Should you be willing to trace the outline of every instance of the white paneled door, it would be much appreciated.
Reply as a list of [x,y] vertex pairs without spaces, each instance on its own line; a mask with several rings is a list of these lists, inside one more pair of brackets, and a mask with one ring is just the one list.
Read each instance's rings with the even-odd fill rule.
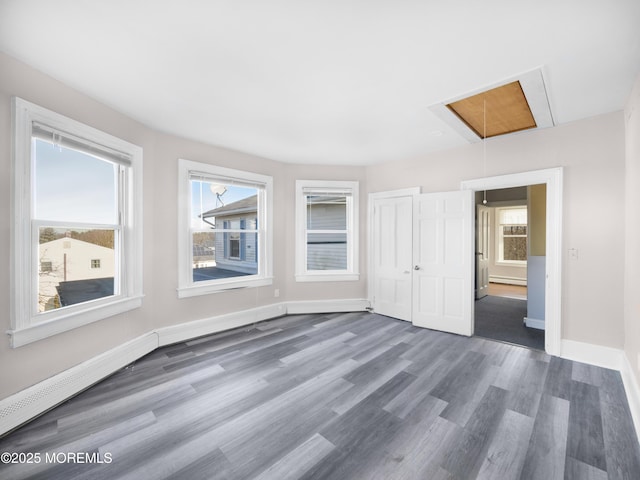
[[373,269],[373,306],[374,312],[407,321],[411,321],[412,299],[412,214],[413,200],[411,196],[402,197],[379,198],[373,199],[373,227],[372,231]]
[[476,213],[476,299],[484,298],[488,293],[489,275],[489,247],[490,216],[490,208],[483,205],[477,205]]
[[473,311],[474,251],[473,247],[474,211],[474,193],[468,189],[454,192],[435,193],[415,195],[413,202],[413,276],[412,322],[417,326],[469,336],[473,334]]

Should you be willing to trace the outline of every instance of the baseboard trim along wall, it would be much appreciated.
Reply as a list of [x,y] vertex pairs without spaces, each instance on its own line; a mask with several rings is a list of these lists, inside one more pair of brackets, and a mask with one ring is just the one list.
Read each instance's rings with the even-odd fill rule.
[[623,351],[619,349],[569,340],[561,340],[561,357],[567,359],[596,366],[612,369],[620,371],[622,369],[623,355]]
[[324,313],[329,312],[333,313],[346,312],[365,311],[370,305],[370,301],[363,299],[347,299],[343,300],[324,300],[287,302],[287,314]]
[[58,405],[73,396],[88,388],[106,377],[156,349],[158,345],[158,337],[155,332],[151,332],[109,350],[101,354],[0,401],[0,435],[12,430]]
[[561,347],[561,357],[566,359],[611,369],[619,371],[621,375],[637,435],[640,441],[640,387],[632,370],[630,362],[623,350],[568,340],[562,340]]
[[634,374],[631,365],[627,356],[623,352],[623,364],[620,372],[625,388],[625,389],[637,436],[640,440],[640,386],[635,375]]
[[159,347],[255,323],[288,314],[319,313],[339,313],[347,311],[364,311],[369,305],[369,301],[362,299],[335,300],[284,302],[202,319],[155,330],[116,347],[0,401],[0,436],[37,417]]
[[525,316],[524,320],[527,327],[543,330],[545,330],[545,321],[543,320],[526,317]]
[[168,345],[219,332],[236,328],[287,314],[287,305],[284,303],[279,303],[207,318],[162,328],[156,330],[160,346]]
[[514,285],[527,286],[527,279],[525,278],[515,277],[501,276],[489,275],[489,282],[492,283],[509,284]]

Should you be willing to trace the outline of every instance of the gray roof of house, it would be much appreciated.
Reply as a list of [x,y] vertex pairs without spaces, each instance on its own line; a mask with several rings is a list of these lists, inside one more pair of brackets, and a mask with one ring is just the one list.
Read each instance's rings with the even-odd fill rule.
[[245,198],[221,207],[204,212],[200,217],[204,219],[207,218],[234,215],[244,213],[257,212],[257,195],[253,195],[253,196]]
[[59,295],[61,305],[66,306],[114,295],[114,277],[107,277],[105,278],[100,278],[69,281],[63,281],[56,287]]

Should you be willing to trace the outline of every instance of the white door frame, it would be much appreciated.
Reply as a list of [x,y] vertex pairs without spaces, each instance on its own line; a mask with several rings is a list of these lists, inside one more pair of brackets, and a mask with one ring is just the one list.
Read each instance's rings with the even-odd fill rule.
[[370,305],[373,306],[374,282],[374,268],[373,247],[372,242],[374,237],[373,233],[374,223],[374,200],[379,199],[402,197],[408,196],[412,197],[421,193],[421,187],[413,187],[411,188],[401,189],[390,191],[371,193],[368,194],[367,211],[368,224],[367,247],[368,257],[367,264],[368,270],[367,279],[367,295]]
[[540,184],[546,184],[547,189],[546,234],[546,265],[545,306],[545,349],[548,354],[559,356],[561,352],[561,331],[562,307],[561,303],[562,283],[562,209],[563,187],[563,167],[547,169],[462,181],[460,189],[477,191],[490,190]]

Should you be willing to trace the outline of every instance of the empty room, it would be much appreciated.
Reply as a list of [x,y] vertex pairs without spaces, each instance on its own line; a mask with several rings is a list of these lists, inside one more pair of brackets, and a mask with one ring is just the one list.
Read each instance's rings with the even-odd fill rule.
[[336,1],[0,0],[0,250],[4,253],[0,281],[0,479],[382,479],[640,479],[640,109],[640,3],[635,0],[535,2]]

